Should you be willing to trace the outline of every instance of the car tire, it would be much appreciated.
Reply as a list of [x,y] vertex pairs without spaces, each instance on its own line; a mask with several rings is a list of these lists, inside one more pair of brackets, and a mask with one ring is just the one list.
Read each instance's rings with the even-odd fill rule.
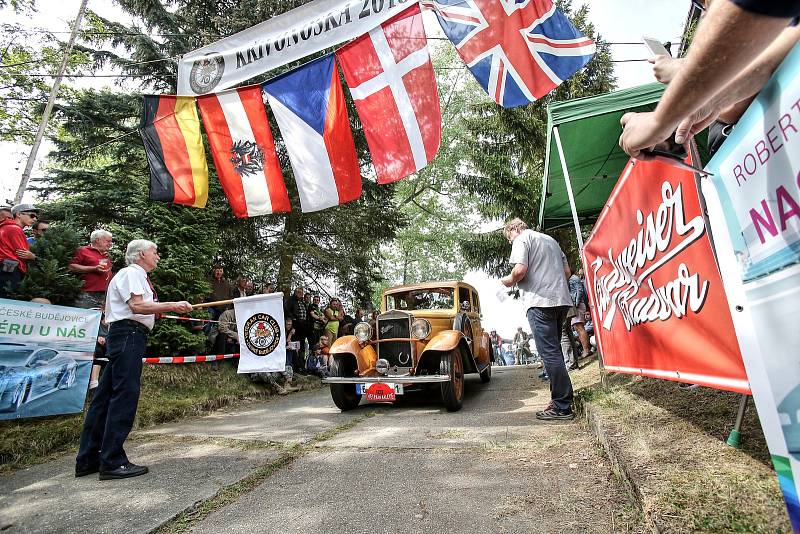
[[494,358],[494,351],[491,345],[489,349],[490,351],[490,355],[489,362],[485,369],[479,373],[480,378],[482,383],[486,383],[490,382],[491,378],[492,369]]
[[[359,405],[361,399],[361,395],[357,393],[355,384],[330,384],[331,395],[334,403],[342,412],[354,409]],[[333,377],[353,377],[355,374],[355,363],[348,359],[338,358],[334,358],[330,366],[330,375]]]
[[457,348],[447,353],[442,355],[440,362],[440,374],[451,376],[448,382],[441,382],[441,393],[442,399],[447,411],[452,412],[460,410],[463,402],[464,386],[464,376],[463,363],[461,359],[460,351]]

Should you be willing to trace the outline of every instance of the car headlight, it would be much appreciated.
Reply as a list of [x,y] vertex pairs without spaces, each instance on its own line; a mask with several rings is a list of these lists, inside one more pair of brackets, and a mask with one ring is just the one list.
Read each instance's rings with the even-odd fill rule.
[[372,335],[372,328],[369,323],[364,322],[360,322],[355,325],[353,333],[360,343],[364,343],[371,339]]
[[431,324],[427,320],[418,318],[413,321],[411,329],[411,333],[414,338],[419,339],[424,339],[428,337],[431,332]]

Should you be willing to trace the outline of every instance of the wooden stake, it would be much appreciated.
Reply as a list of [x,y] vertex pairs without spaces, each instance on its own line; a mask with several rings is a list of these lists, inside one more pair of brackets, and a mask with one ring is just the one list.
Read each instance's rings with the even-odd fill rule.
[[234,300],[230,299],[231,300],[224,300],[212,302],[196,304],[192,304],[193,308],[205,308],[218,306],[225,305],[233,304]]

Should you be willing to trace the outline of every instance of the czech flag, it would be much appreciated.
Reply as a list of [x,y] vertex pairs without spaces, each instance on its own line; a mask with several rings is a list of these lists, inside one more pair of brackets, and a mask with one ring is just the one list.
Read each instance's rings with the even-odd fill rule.
[[291,207],[267,118],[260,86],[256,85],[215,94],[200,96],[198,101],[218,176],[235,216],[242,218],[290,211]]
[[206,206],[208,194],[208,169],[200,131],[200,124],[193,97],[185,97],[146,95],[144,101],[143,112],[140,125],[140,132],[150,168],[150,199],[171,202],[201,208]]
[[262,85],[281,131],[294,173],[303,213],[317,211],[358,199],[361,193],[361,180],[359,164],[333,55],[327,55],[267,82]]

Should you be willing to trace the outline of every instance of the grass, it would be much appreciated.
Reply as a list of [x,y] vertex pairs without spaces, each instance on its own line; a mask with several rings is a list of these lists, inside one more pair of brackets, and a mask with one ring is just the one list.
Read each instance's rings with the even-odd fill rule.
[[664,532],[737,532],[770,533],[791,531],[782,497],[754,406],[750,403],[742,428],[742,449],[728,447],[724,441],[733,426],[740,395],[706,388],[684,391],[674,382],[624,375],[608,375],[608,389],[601,389],[596,365],[575,375],[576,390],[584,406],[602,421],[611,448],[640,492],[644,514]]
[[[247,375],[237,375],[235,361],[218,362],[174,365],[146,365],[143,372],[141,396],[134,428],[141,428],[205,413],[248,400],[272,397],[272,392],[263,384],[251,382]],[[7,473],[21,468],[40,463],[77,451],[84,413],[17,420],[0,421],[0,473]],[[296,376],[294,383],[305,389],[320,387],[319,378]]]

